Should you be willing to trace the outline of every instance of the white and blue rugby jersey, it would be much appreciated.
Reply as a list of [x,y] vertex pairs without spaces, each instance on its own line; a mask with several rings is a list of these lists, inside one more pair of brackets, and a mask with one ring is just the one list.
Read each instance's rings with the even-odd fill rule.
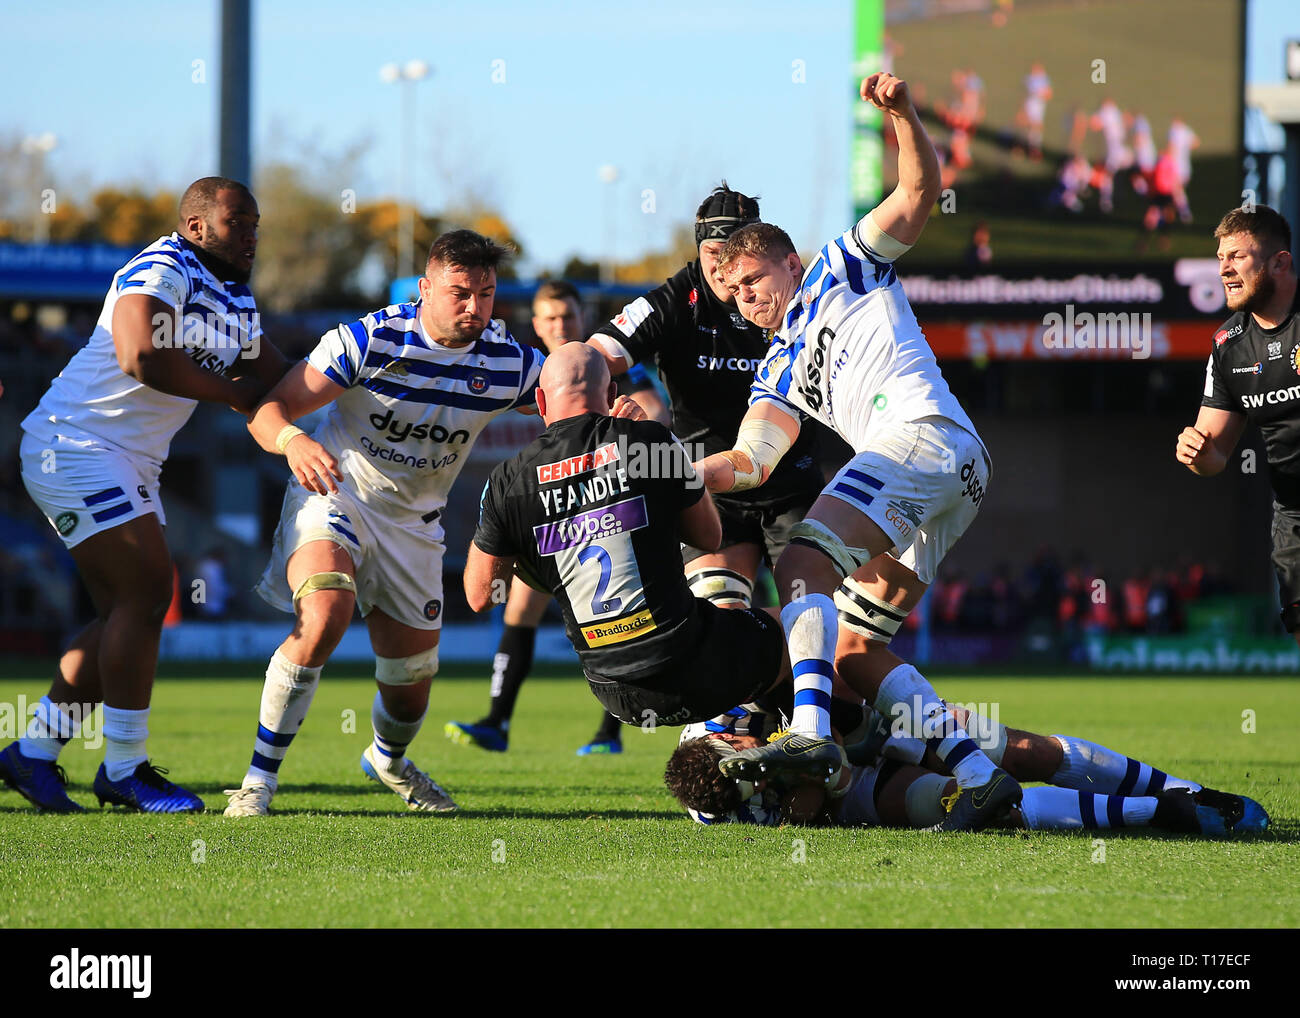
[[809,414],[838,433],[859,453],[870,448],[872,429],[885,422],[913,421],[932,416],[944,417],[976,435],[967,414],[949,390],[907,300],[891,261],[866,245],[860,235],[861,222],[822,248],[807,270],[764,359],[756,373],[749,404],[772,398],[802,417]]
[[458,349],[440,345],[428,337],[419,322],[419,303],[392,305],[326,333],[306,361],[346,390],[329,407],[324,419],[312,436],[336,457],[354,495],[364,503],[430,519],[445,506],[450,489],[480,432],[493,418],[509,410],[532,405],[544,355],[515,341],[502,321],[493,319],[474,343]]
[[203,368],[226,375],[241,353],[254,358],[260,349],[261,327],[252,293],[246,285],[218,280],[199,260],[191,243],[174,233],[156,241],[130,260],[114,277],[95,328],[87,344],[77,352],[21,426],[36,440],[47,444],[59,439],[87,448],[111,447],[158,464],[166,459],[172,438],[190,417],[197,401],[149,388],[120,369],[111,333],[113,312],[119,297],[132,294],[147,295],[184,311],[179,337],[160,332],[157,338],[183,349]]

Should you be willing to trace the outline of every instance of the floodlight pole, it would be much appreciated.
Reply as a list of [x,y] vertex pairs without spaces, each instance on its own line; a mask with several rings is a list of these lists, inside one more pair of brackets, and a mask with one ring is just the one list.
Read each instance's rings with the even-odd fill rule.
[[250,96],[250,37],[250,0],[221,0],[221,49],[219,139],[219,172],[222,176],[239,181],[251,187]]

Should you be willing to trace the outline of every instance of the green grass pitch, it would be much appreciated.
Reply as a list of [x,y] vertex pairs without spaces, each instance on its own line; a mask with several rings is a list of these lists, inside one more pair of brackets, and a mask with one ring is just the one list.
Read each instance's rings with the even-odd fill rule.
[[[445,668],[412,757],[453,793],[463,809],[455,815],[414,814],[359,771],[374,687],[356,669],[328,668],[309,717],[284,766],[275,815],[261,820],[225,821],[221,789],[238,784],[251,752],[260,684],[223,665],[221,679],[165,671],[155,691],[150,748],[157,762],[204,797],[211,812],[200,816],[146,816],[98,809],[89,788],[102,754],[75,743],[63,754],[73,797],[93,809],[87,816],[39,816],[14,792],[0,789],[0,920],[4,927],[716,927],[736,923],[737,888],[752,907],[744,925],[839,927],[1293,927],[1300,924],[1300,742],[1300,685],[1285,679],[935,677],[949,701],[996,703],[1004,724],[1090,738],[1176,773],[1260,799],[1275,825],[1266,835],[1222,841],[1112,832],[933,835],[902,830],[699,828],[677,809],[660,780],[678,729],[626,730],[624,755],[577,759],[573,752],[595,729],[599,708],[579,679],[536,679],[523,687],[510,752],[496,755],[450,744],[441,733],[446,719],[475,720],[486,706],[487,682],[462,668]],[[0,704],[39,698],[46,686],[34,667],[27,678],[0,680]]]

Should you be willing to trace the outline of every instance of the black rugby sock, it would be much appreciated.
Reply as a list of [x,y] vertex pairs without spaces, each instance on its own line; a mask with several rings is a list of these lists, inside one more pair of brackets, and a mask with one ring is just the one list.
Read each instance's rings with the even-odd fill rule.
[[492,678],[492,699],[489,715],[480,723],[500,727],[511,720],[519,691],[532,666],[536,636],[536,628],[506,624],[494,660],[494,670]]

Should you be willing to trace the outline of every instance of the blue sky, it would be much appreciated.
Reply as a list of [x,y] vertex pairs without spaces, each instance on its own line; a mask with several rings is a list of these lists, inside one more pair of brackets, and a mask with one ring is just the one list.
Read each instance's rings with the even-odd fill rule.
[[[402,130],[413,146],[410,193],[430,211],[475,195],[500,210],[518,231],[536,265],[556,266],[574,251],[594,257],[609,241],[623,259],[665,244],[673,224],[687,218],[710,185],[725,175],[735,187],[763,196],[764,219],[784,224],[800,247],[814,247],[842,228],[849,213],[846,130],[850,114],[851,3],[659,1],[652,5],[412,2],[341,3],[334,0],[254,0],[254,161],[283,157],[332,167],[349,146],[366,145],[355,171],[328,182],[367,198],[395,193]],[[118,2],[11,6],[3,18],[9,45],[0,69],[0,135],[54,132],[60,141],[49,163],[57,179],[80,188],[112,183],[174,188],[216,169],[219,2]],[[1247,80],[1282,80],[1284,38],[1300,36],[1300,7],[1291,0],[1250,0]],[[416,116],[403,125],[399,88],[379,81],[380,65],[419,57],[434,66],[433,76],[415,86]],[[596,174],[603,163],[619,167],[619,181],[604,185]],[[656,211],[644,212],[650,190]]]

